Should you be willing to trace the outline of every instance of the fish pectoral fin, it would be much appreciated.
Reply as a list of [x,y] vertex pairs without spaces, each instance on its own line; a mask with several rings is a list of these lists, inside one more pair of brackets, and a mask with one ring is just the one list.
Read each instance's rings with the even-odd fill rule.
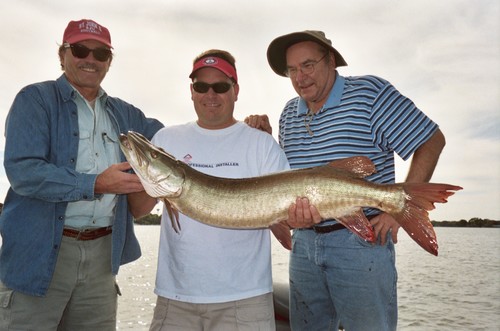
[[328,163],[327,167],[332,167],[339,170],[343,170],[355,177],[363,178],[372,174],[376,172],[375,164],[367,157],[363,156],[357,156],[336,160]]
[[376,238],[375,239],[375,234],[373,228],[371,224],[363,213],[362,209],[358,209],[358,210],[340,217],[337,217],[336,220],[338,221],[361,238],[369,242],[375,242]]
[[292,244],[291,233],[290,228],[286,222],[287,221],[281,221],[281,222],[273,224],[270,227],[271,231],[275,237],[285,249],[290,250],[291,250],[292,246]]
[[179,221],[179,214],[178,210],[174,208],[168,200],[164,199],[163,199],[169,218],[171,222],[172,227],[176,233],[180,233],[181,227]]

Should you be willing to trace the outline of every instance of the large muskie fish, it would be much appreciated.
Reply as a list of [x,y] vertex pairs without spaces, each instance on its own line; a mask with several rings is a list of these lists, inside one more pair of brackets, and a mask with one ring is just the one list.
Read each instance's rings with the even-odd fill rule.
[[253,178],[237,179],[220,178],[204,174],[177,160],[166,152],[150,143],[145,137],[134,131],[120,137],[121,148],[131,166],[139,177],[147,193],[153,197],[162,199],[165,203],[175,230],[178,226],[172,207],[186,215],[209,225],[228,228],[256,228],[267,227],[288,218],[288,208],[299,197],[307,197],[311,204],[315,205],[323,218],[327,219],[334,218],[365,240],[372,242],[376,239],[371,225],[362,211],[362,207],[376,208],[392,215],[409,235],[428,252],[437,255],[438,246],[435,233],[428,217],[428,210],[434,209],[434,202],[445,203],[449,197],[462,187],[445,184],[423,183],[409,183],[382,185],[369,182],[362,178],[375,172],[374,164],[366,157],[356,157],[318,167],[292,170]]

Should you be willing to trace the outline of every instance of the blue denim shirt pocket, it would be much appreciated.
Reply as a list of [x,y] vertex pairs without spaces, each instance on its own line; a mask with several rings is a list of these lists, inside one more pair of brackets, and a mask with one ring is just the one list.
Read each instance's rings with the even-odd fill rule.
[[107,132],[102,135],[104,147],[105,152],[108,160],[113,160],[113,163],[118,163],[120,160],[120,148],[118,135],[116,132],[110,131],[112,132]]
[[92,132],[85,130],[80,130],[79,135],[78,156],[77,161],[76,170],[83,173],[92,173],[92,170],[96,170],[95,158],[93,152]]

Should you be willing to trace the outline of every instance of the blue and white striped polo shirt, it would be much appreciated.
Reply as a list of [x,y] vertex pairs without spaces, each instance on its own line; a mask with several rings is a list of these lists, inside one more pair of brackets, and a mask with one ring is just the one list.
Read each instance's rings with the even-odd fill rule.
[[[331,161],[353,156],[367,156],[374,162],[377,172],[366,179],[379,183],[395,183],[394,151],[405,161],[413,154],[415,150],[432,136],[439,127],[414,105],[412,101],[398,92],[395,87],[385,80],[375,76],[343,77],[337,74],[335,84],[323,108],[313,116],[307,115],[308,109],[304,100],[297,97],[287,103],[281,115],[279,123],[279,141],[289,161],[291,168],[302,168],[323,165]],[[307,124],[313,134],[309,133]]]

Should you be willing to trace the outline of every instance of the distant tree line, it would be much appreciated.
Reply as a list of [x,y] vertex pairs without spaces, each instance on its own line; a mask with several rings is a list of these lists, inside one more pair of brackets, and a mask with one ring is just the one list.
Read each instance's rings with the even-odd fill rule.
[[[469,227],[473,228],[484,227],[500,227],[500,220],[496,220],[477,218],[472,218],[468,220],[463,219],[459,221],[431,221],[434,227]],[[159,225],[161,220],[161,216],[156,214],[150,214],[135,220],[135,224],[146,225]],[[4,205],[0,202],[0,215]]]
[[[431,221],[432,225],[436,227],[475,227],[473,228],[482,227],[500,227],[500,220],[495,220],[476,218],[472,218],[468,221],[463,219],[459,221]],[[150,214],[134,221],[136,224],[147,225],[160,225],[161,216],[154,214]]]
[[494,220],[478,218],[472,218],[468,221],[463,219],[459,221],[431,221],[432,225],[436,227],[475,227],[473,228],[482,227],[500,227],[500,220]]
[[147,215],[135,220],[135,224],[146,225],[159,225],[161,220],[161,216],[156,214],[150,214],[148,215]]

